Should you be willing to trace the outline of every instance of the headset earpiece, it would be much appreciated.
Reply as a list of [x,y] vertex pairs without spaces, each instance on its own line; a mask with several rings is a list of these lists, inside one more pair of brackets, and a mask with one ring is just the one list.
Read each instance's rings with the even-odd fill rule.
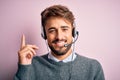
[[72,35],[74,39],[75,38],[77,31],[75,30],[75,26],[72,31]]
[[73,26],[72,34],[73,38],[77,37],[75,36],[80,34],[79,33],[76,29],[76,25],[74,21]]
[[46,40],[47,38],[45,30],[42,25],[41,30],[41,34],[42,38]]

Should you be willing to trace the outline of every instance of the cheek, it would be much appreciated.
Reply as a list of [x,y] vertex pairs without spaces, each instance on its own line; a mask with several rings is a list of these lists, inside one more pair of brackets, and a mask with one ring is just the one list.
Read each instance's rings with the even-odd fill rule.
[[65,35],[70,38],[72,37],[72,32],[71,31],[65,34]]
[[68,37],[68,41],[69,39],[71,42],[72,38],[72,36],[71,33]]
[[52,42],[54,40],[55,36],[53,35],[47,35],[47,40],[48,42]]
[[67,39],[67,40],[71,42],[72,40],[72,33],[69,33],[65,35]]

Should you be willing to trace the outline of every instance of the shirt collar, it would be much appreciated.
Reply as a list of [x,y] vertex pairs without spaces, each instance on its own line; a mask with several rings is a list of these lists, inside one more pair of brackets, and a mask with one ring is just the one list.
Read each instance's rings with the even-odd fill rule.
[[[68,57],[61,61],[63,61],[65,63],[72,61],[74,61],[77,55],[73,52],[68,56]],[[51,51],[48,55],[48,58],[57,62],[60,62],[61,60],[59,60],[51,54]]]

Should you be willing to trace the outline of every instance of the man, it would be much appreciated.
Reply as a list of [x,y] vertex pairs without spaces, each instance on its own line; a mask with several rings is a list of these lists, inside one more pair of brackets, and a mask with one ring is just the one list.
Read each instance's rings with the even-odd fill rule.
[[[38,47],[34,45],[26,45],[25,42],[25,38],[24,34],[22,37],[22,41],[21,48],[18,53],[19,59],[18,70],[15,76],[14,80],[105,80],[102,68],[99,62],[93,59],[88,58],[81,56],[74,52],[74,46],[71,45],[77,40],[76,37],[78,37],[78,33],[75,29],[74,23],[74,19],[75,19],[72,13],[67,7],[60,5],[54,5],[45,9],[41,14],[42,26],[43,30],[42,37],[46,40],[47,40],[49,48],[50,48],[51,52],[42,56],[33,56],[36,54],[35,50],[39,48]],[[75,38],[74,40],[72,39]]]

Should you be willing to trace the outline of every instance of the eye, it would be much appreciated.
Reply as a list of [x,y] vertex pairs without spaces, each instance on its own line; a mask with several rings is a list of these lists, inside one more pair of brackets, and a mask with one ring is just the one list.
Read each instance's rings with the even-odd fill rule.
[[68,32],[68,28],[63,28],[62,31],[66,32],[67,30]]
[[65,32],[69,30],[69,27],[67,26],[61,26],[63,32],[64,31]]
[[49,29],[48,32],[51,33],[55,32],[55,29]]

